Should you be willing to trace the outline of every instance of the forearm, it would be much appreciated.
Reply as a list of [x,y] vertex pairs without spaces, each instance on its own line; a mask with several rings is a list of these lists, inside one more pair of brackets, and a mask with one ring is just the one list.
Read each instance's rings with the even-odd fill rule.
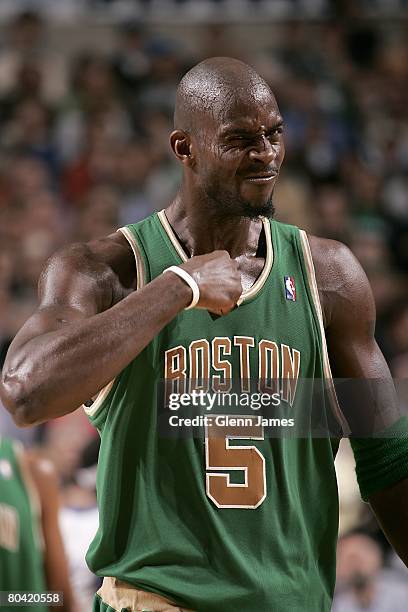
[[407,567],[408,567],[408,480],[407,478],[390,487],[374,494],[369,498],[369,502],[382,528],[390,543]]
[[3,401],[13,415],[16,422],[22,426],[39,423],[71,412],[94,395],[120,373],[145,347],[191,300],[191,290],[183,281],[174,275],[167,274],[159,277],[138,292],[133,293],[111,308],[97,315],[71,323],[57,330],[31,339],[14,351],[12,347],[4,368],[1,387]]

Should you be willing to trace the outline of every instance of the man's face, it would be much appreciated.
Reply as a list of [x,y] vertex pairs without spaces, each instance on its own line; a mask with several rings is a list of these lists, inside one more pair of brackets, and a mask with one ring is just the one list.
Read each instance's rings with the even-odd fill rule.
[[196,165],[195,170],[197,183],[225,216],[235,216],[255,218],[261,215],[272,216],[274,211],[272,200],[272,195],[284,154],[282,118],[273,95],[266,88],[254,94],[242,92],[225,108],[211,116],[205,114],[196,139]]

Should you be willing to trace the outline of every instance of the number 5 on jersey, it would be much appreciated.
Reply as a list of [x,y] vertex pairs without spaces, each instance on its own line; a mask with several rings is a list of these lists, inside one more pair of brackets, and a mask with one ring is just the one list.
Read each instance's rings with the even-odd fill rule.
[[[231,440],[264,440],[264,427],[255,423],[257,418],[253,416],[242,416],[246,423],[250,420],[254,422],[243,426],[217,425],[214,417],[210,416],[208,420],[209,424],[206,428],[205,439],[206,477],[206,491],[208,496],[218,508],[231,508],[254,509],[260,506],[266,497],[266,480],[265,459],[261,453],[254,445],[246,446],[231,446]],[[245,479],[243,484],[231,483],[229,471],[240,471],[244,473]]]

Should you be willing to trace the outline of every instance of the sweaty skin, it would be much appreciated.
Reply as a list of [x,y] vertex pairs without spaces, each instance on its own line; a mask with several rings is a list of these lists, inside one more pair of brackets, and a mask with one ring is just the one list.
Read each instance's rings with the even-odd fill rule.
[[[201,63],[186,75],[179,86],[175,116],[175,128],[170,137],[171,146],[183,169],[183,179],[178,194],[166,210],[167,217],[190,259],[181,266],[194,277],[200,288],[199,307],[224,316],[234,308],[244,288],[255,282],[263,267],[263,237],[258,214],[273,213],[272,195],[284,154],[281,117],[274,96],[264,81],[244,63],[228,58],[214,58]],[[120,373],[143,349],[192,299],[191,289],[178,276],[168,273],[155,279],[137,292],[133,253],[123,235],[118,232],[103,239],[67,247],[49,260],[39,282],[39,306],[14,339],[5,362],[0,389],[2,398],[17,424],[24,426],[38,423],[69,413],[88,400]],[[329,353],[334,377],[391,380],[388,368],[374,338],[375,316],[374,302],[367,278],[351,252],[341,243],[310,236],[310,241],[324,317]],[[408,479],[395,486],[375,494],[370,501],[389,540],[408,566]],[[391,390],[382,394],[380,407],[386,414],[396,400]],[[399,520],[395,520],[395,502],[399,501]],[[208,80],[211,85],[206,99],[204,87]]]

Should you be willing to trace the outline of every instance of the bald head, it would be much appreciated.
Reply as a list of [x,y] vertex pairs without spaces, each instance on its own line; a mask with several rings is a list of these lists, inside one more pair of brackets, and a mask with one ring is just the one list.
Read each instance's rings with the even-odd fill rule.
[[196,201],[223,217],[246,217],[251,219],[273,214],[272,195],[285,152],[282,131],[283,121],[273,94],[269,86],[253,68],[235,59],[224,57],[216,57],[205,60],[194,67],[183,77],[178,87],[175,114],[175,128],[170,137],[170,143],[174,153],[183,166],[183,184],[181,190],[186,201]]
[[223,114],[231,105],[234,100],[243,99],[249,104],[273,97],[270,87],[258,73],[250,66],[236,59],[227,57],[214,57],[202,61],[185,74],[179,84],[177,91],[174,118],[174,125],[175,129],[190,131],[194,130],[201,122],[203,115],[208,115],[218,121],[222,120]]

